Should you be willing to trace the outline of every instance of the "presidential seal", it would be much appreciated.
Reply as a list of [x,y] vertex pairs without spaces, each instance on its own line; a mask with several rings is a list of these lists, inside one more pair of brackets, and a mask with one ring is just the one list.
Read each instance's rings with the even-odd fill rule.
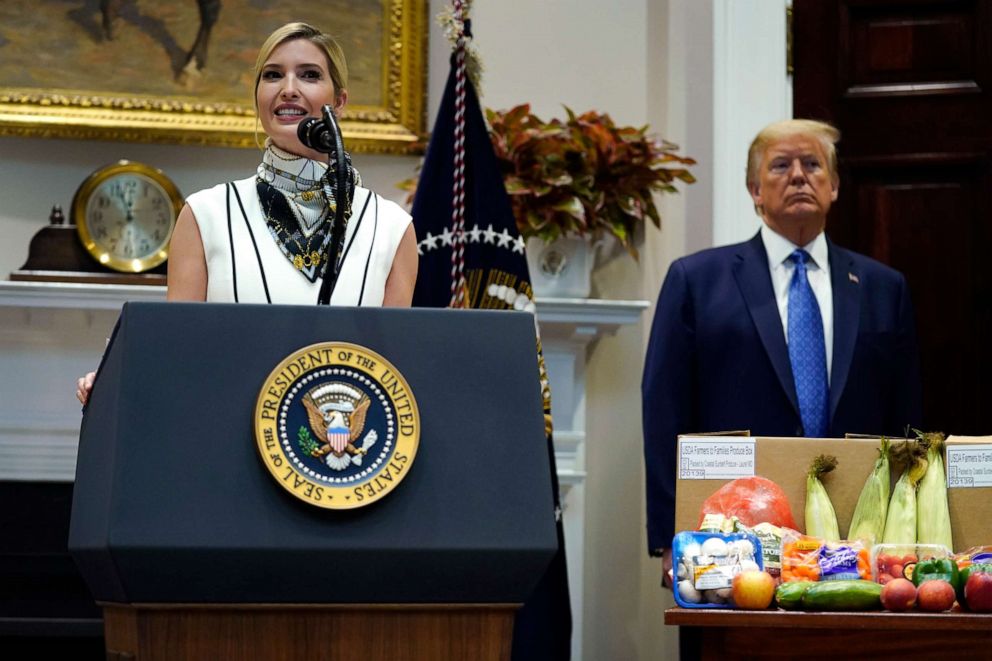
[[353,509],[375,502],[393,490],[410,470],[418,448],[420,429],[419,414],[414,396],[402,375],[379,354],[358,345],[337,342],[317,344],[302,348],[286,358],[273,370],[262,387],[255,411],[256,441],[262,460],[277,482],[296,497],[316,506],[333,509]]

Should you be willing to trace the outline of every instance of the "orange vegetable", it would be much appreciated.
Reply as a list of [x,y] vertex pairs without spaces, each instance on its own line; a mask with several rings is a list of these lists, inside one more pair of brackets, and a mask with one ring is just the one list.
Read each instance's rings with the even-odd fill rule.
[[[781,577],[783,582],[802,581],[820,581],[826,568],[828,579],[835,579],[845,574],[849,575],[856,569],[859,579],[870,580],[872,575],[870,552],[860,541],[833,543],[827,543],[815,537],[792,532],[784,535],[781,553],[782,572]],[[852,550],[856,555],[856,568],[854,560],[850,554]],[[851,564],[837,564],[839,558],[848,558],[840,562]]]
[[808,581],[818,581],[820,577],[819,552],[822,545],[819,540],[806,536],[799,536],[798,538],[787,542],[783,541],[781,557],[782,567],[782,578],[783,582],[807,580]]

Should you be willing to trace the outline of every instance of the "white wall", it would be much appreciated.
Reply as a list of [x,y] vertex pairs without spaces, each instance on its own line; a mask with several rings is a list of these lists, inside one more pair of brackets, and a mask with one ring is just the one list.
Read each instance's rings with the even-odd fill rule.
[[[788,114],[787,85],[775,59],[785,43],[781,28],[784,0],[521,0],[475,0],[474,30],[485,68],[482,104],[499,109],[527,101],[541,117],[563,116],[562,103],[578,111],[593,109],[609,112],[619,123],[647,124],[700,161],[694,171],[700,182],[662,200],[663,231],[647,231],[639,265],[621,254],[605,261],[594,275],[594,294],[610,298],[654,300],[670,261],[687,252],[751,235],[758,226],[742,193],[743,151],[756,127]],[[659,567],[645,553],[639,385],[644,348],[652,311],[640,323],[592,346],[587,377],[587,506],[586,561],[582,643],[585,659],[673,659],[675,631],[662,626],[662,610],[671,600],[658,589]],[[29,239],[45,223],[52,203],[67,208],[77,185],[94,169],[121,157],[144,161],[166,170],[185,194],[217,182],[247,175],[257,162],[257,151],[0,137],[0,277],[24,263]],[[356,162],[367,182],[381,194],[400,200],[405,196],[394,184],[410,175],[417,158],[357,155]],[[432,124],[448,71],[448,45],[432,25],[429,59],[429,120]],[[432,16],[444,5],[440,0],[431,0]]]
[[483,90],[485,104],[498,109],[529,101],[534,112],[543,118],[564,117],[563,104],[578,112],[593,109],[609,112],[617,122],[640,124],[645,120],[647,67],[646,48],[646,2],[642,0],[618,0],[608,3],[597,0],[579,0],[534,2],[530,0],[476,0],[474,32],[486,69]]

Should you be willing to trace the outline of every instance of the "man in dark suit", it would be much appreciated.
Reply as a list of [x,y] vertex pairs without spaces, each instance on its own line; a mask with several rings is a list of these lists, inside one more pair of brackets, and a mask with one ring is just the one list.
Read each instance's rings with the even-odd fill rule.
[[642,384],[649,552],[665,557],[666,584],[674,526],[677,435],[746,429],[759,436],[837,437],[849,433],[901,435],[907,424],[919,425],[921,392],[914,320],[906,281],[900,273],[878,262],[834,245],[823,233],[830,205],[837,199],[839,183],[834,145],[840,133],[827,123],[793,119],[768,126],[759,133],[749,149],[747,185],[764,226],[749,242],[701,251],[672,263],[659,297],[647,353]]

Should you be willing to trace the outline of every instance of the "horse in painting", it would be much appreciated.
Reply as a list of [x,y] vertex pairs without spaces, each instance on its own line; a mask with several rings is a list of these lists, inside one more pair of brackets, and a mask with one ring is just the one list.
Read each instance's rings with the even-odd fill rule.
[[[200,16],[200,25],[195,41],[185,57],[185,62],[176,77],[181,81],[187,81],[191,78],[199,75],[206,65],[208,48],[211,31],[218,19],[220,12],[222,0],[196,0]],[[115,39],[116,23],[123,0],[100,0],[103,33],[106,39],[111,40]]]

